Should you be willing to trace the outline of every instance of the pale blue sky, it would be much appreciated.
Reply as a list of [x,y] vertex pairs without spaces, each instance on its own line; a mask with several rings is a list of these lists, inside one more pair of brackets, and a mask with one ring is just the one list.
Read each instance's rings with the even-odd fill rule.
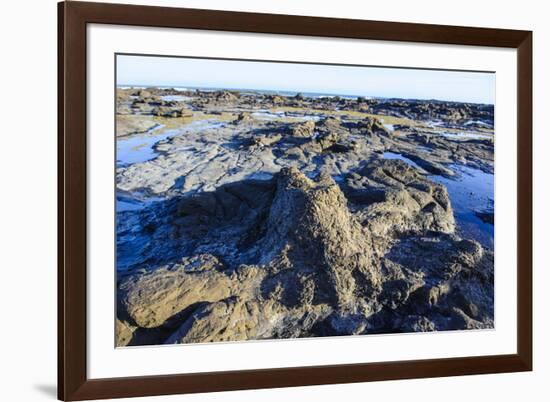
[[340,66],[312,64],[285,63],[160,57],[117,55],[117,85],[126,86],[163,86],[270,90],[325,93],[330,94],[400,98],[433,99],[494,104],[495,96],[495,73],[488,73],[370,67]]

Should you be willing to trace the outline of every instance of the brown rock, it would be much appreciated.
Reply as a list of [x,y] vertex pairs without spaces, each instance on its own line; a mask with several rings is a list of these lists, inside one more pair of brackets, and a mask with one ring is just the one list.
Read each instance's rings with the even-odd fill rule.
[[299,123],[295,124],[292,128],[292,135],[295,137],[306,138],[310,138],[313,136],[315,128],[315,123],[312,121],[305,121],[307,122]]
[[129,315],[141,328],[152,328],[160,326],[168,319],[188,307],[199,302],[214,302],[229,297],[233,288],[231,278],[226,274],[213,269],[203,271],[199,273],[188,272],[185,265],[176,265],[172,267],[163,267],[128,282],[120,287],[123,294],[124,305]]

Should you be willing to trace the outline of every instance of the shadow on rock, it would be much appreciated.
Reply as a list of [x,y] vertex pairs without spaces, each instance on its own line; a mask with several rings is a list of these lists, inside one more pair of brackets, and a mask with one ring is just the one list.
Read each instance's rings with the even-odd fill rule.
[[463,240],[454,234],[455,224],[451,205],[445,188],[427,179],[402,161],[375,160],[337,184],[330,176],[321,174],[314,181],[293,168],[283,168],[272,180],[262,181],[247,180],[222,186],[211,192],[204,192],[157,203],[143,211],[127,213],[120,229],[122,241],[139,245],[129,260],[127,276],[121,275],[118,290],[119,321],[117,325],[118,346],[159,343],[210,342],[389,332],[481,328],[492,327],[492,254],[473,241]]

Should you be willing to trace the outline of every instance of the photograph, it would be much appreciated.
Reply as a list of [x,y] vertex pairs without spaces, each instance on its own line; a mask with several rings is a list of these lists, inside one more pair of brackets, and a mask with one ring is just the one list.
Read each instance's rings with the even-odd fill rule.
[[4,111],[6,150],[0,159],[4,191],[2,206],[3,317],[1,402],[102,401],[211,402],[337,402],[366,400],[426,402],[430,395],[452,402],[547,400],[550,373],[548,262],[550,138],[547,134],[550,79],[550,25],[542,1],[514,5],[466,0],[451,11],[434,0],[397,0],[385,7],[357,1],[199,0],[31,0],[4,3]]
[[494,146],[495,72],[424,69],[128,54],[116,54],[116,155],[114,164],[116,193],[116,347],[422,332],[458,330],[489,330],[494,328]]

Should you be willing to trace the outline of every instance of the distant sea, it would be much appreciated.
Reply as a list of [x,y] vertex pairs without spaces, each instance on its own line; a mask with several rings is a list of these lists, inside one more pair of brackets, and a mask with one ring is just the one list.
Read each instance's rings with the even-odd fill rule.
[[255,94],[276,95],[287,97],[293,97],[301,93],[304,97],[317,98],[330,98],[337,97],[356,100],[359,96],[366,99],[375,98],[373,97],[358,95],[345,95],[330,93],[311,92],[293,91],[271,90],[258,89],[240,88],[213,88],[193,87],[189,86],[185,87],[158,85],[141,86],[135,85],[118,85],[119,88],[124,89],[132,88],[143,89],[150,87],[172,89],[179,91],[191,91],[198,90],[204,92],[229,91],[237,91],[243,94],[247,94],[251,95]]

